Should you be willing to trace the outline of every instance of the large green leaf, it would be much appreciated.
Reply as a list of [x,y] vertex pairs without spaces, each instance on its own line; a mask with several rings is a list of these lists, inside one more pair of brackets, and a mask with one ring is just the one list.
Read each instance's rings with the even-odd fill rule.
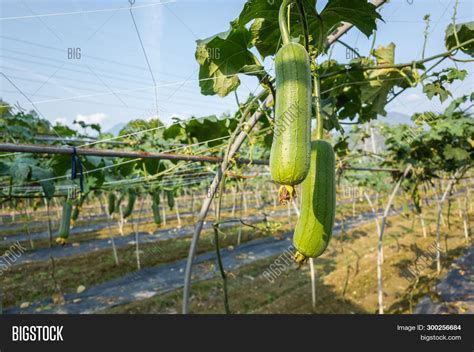
[[[381,19],[380,15],[376,11],[376,7],[365,0],[329,0],[319,16],[316,10],[316,0],[302,0],[302,3],[308,25],[310,44],[314,46],[318,43],[320,36],[325,39],[342,21],[351,23],[365,34],[369,36],[376,27],[376,19]],[[278,13],[282,0],[269,1],[267,0],[249,0],[246,3],[239,17],[234,23],[238,25],[243,26],[253,20],[250,30],[252,35],[252,43],[254,44],[263,58],[276,53],[280,39],[280,31],[278,21]],[[297,7],[293,6],[291,12],[290,34],[294,39],[303,36],[303,28]]]
[[[401,71],[395,68],[382,68],[384,69],[369,70],[366,76],[367,81],[360,86],[362,102],[370,105],[370,112],[386,116],[385,107],[388,95],[394,86],[406,87],[407,83],[405,80],[405,76],[412,76],[411,68],[405,68]],[[377,65],[393,65],[395,62],[395,43],[391,43],[386,46],[380,46],[374,50],[373,54],[376,59]]]
[[[454,47],[458,45],[456,41],[456,35],[459,41],[459,44],[461,44],[469,40],[474,39],[474,21],[470,22],[456,25],[456,34],[455,36],[454,27],[451,23],[447,28],[445,36],[445,44],[447,49],[449,50]],[[472,57],[474,54],[474,41],[469,44],[465,46],[461,47],[461,50]]]
[[184,128],[180,123],[173,123],[172,125],[165,129],[163,133],[163,137],[166,139],[173,139],[181,137],[185,137]]
[[51,159],[51,166],[54,171],[55,175],[64,175],[71,167],[71,157],[70,155],[62,154],[57,154],[59,155],[54,155]]
[[[279,10],[282,0],[269,1],[265,0],[248,0],[237,20],[232,23],[236,25],[244,26],[253,21],[250,30],[252,37],[252,43],[257,49],[262,57],[274,55],[277,51],[279,42],[281,45],[278,17]],[[303,0],[302,2],[308,23],[310,33],[312,33],[314,39],[318,37],[316,33],[319,29],[315,22],[317,17],[315,0]],[[303,35],[303,29],[297,7],[293,5],[291,12],[290,34],[294,39]]]
[[11,165],[10,170],[10,174],[16,183],[17,182],[22,182],[28,179],[30,175],[31,169],[31,165],[30,167],[29,163],[24,160],[20,159],[18,159]]
[[240,83],[238,75],[246,65],[260,65],[255,56],[248,50],[251,45],[251,36],[249,30],[244,27],[236,27],[232,26],[230,30],[211,37],[204,40],[197,40],[196,58],[200,66],[199,75],[200,80],[201,93],[205,95],[214,95],[225,96],[236,89]]
[[259,52],[262,57],[270,56],[276,53],[278,46],[280,42],[280,32],[277,26],[277,22],[267,19],[261,18],[257,18],[250,27],[250,31],[252,36],[252,42]]
[[236,123],[235,119],[220,119],[213,115],[212,116],[195,119],[191,119],[186,125],[185,129],[188,136],[192,139],[201,142],[209,141],[207,144],[212,147],[223,143],[223,140],[219,137],[224,137],[230,134],[230,130],[231,131],[236,128]]
[[55,190],[54,180],[50,180],[55,176],[51,170],[42,168],[34,165],[31,168],[31,180],[38,181],[42,187],[44,193],[47,199],[51,199],[53,197]]
[[321,17],[325,30],[325,35],[329,34],[328,31],[329,31],[341,22],[346,22],[351,23],[367,36],[369,37],[376,28],[376,20],[381,18],[377,11],[375,6],[366,0],[330,0],[321,13]]

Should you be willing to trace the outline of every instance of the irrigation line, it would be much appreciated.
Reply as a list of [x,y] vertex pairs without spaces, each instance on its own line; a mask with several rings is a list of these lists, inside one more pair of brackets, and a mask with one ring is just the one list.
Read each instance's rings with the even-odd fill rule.
[[243,143],[251,130],[256,124],[260,118],[264,114],[264,110],[272,104],[272,97],[268,96],[257,111],[251,116],[246,125],[247,128],[239,133],[230,147],[226,159],[222,161],[220,166],[216,173],[208,191],[208,196],[203,203],[195,227],[189,251],[185,272],[183,295],[183,305],[182,309],[183,313],[188,313],[189,309],[189,300],[192,268],[195,254],[196,254],[199,237],[210,206],[218,188],[221,180],[229,165],[229,160],[231,160],[238,151],[240,147]]
[[[171,160],[177,160],[195,162],[202,162],[219,163],[223,161],[223,157],[168,153],[170,151],[187,148],[193,146],[221,139],[229,138],[229,136],[225,136],[169,150],[162,153],[153,153],[141,151],[126,151],[105,149],[93,148],[83,148],[77,147],[76,150],[77,155],[91,156],[114,157],[148,159]],[[71,155],[73,152],[73,147],[61,147],[30,144],[16,144],[2,143],[0,146],[0,152],[4,152],[44,154],[67,154]],[[397,172],[401,170],[391,168],[369,168],[361,167],[343,166],[342,168],[346,170],[378,172]],[[263,159],[243,159],[239,158],[234,161],[239,164],[269,165],[269,160]],[[101,169],[95,169],[90,171],[96,171]],[[97,141],[98,144],[103,141]]]
[[[165,159],[161,156],[164,155],[176,157],[176,154],[165,154],[168,152],[181,149],[199,145],[213,141],[225,139],[231,136],[224,136],[213,139],[200,142],[168,150],[154,159]],[[110,168],[137,161],[144,158],[148,158],[146,156],[142,156],[134,159],[111,165],[91,170],[85,171],[84,174],[87,174]],[[44,179],[34,181],[27,184],[36,184],[36,183],[49,181],[61,179],[69,177],[68,175],[63,175],[65,176],[60,176]],[[240,161],[245,164],[258,164],[252,160],[242,159],[236,159],[234,160],[237,164]],[[34,148],[50,148],[47,146],[25,145]],[[203,151],[208,151],[213,149],[217,147],[210,147]],[[52,147],[56,149],[63,150],[66,148]],[[260,133],[266,131],[266,128],[258,132]],[[10,147],[14,148],[16,145],[9,144]],[[202,156],[196,155],[191,156],[200,158]],[[12,186],[12,188],[22,187],[24,186]],[[113,150],[104,150],[109,152],[113,153]],[[184,155],[188,160],[190,155]],[[141,152],[149,155],[153,153]],[[179,157],[172,160],[181,160]],[[75,153],[79,154],[77,148]],[[61,154],[70,154],[68,153],[58,153]],[[156,177],[159,175],[155,175],[151,177]],[[6,155],[11,155],[16,153],[8,154]],[[212,158],[219,158],[217,157],[209,157]],[[52,154],[58,154],[57,152]],[[112,154],[107,156],[113,156]],[[202,161],[201,159],[196,161]]]
[[[158,153],[152,153],[141,151],[126,151],[102,149],[80,148],[76,150],[77,155],[91,156],[114,157],[131,158],[148,159],[171,160],[194,161],[217,163],[222,162],[223,158],[215,156],[206,156],[186,154]],[[0,144],[0,151],[9,152],[16,152],[40,154],[65,154],[69,155],[73,154],[73,147],[64,147],[46,146],[26,144]],[[268,164],[268,160],[262,160],[236,159],[236,164],[260,164],[264,165]]]
[[383,256],[383,245],[384,231],[386,224],[387,217],[389,216],[393,201],[398,190],[400,186],[403,181],[412,170],[412,166],[410,163],[406,168],[394,187],[393,188],[388,200],[385,210],[383,214],[379,232],[378,236],[377,251],[377,277],[378,299],[378,310],[379,314],[384,314],[383,299],[383,278],[382,274]]
[[[213,141],[230,137],[226,136],[188,145],[181,147],[168,150],[159,155],[145,152],[120,152],[122,153],[137,153],[144,154],[131,160],[87,171],[82,174],[87,174],[133,162],[137,161],[144,158],[150,158],[166,160],[166,155],[167,156],[171,156],[167,160],[182,160],[193,161],[189,158],[203,158],[198,155],[182,155],[185,159],[175,156],[179,154],[175,154],[167,153],[169,152],[194,146],[196,146]],[[3,146],[7,146],[7,150],[21,152],[47,154],[72,154],[74,148],[70,147],[59,147],[41,146],[25,144],[21,145],[9,144],[3,144]],[[95,154],[94,152],[87,154],[81,154],[79,151],[89,150],[84,148],[78,149],[76,147],[76,155],[83,155],[113,157],[117,156],[120,157],[120,155],[116,155],[119,151],[107,150],[100,150],[100,154]],[[54,177],[46,179],[42,179],[27,184],[32,184],[70,177],[67,174],[63,176]],[[49,153],[39,150],[45,148],[53,148]],[[18,150],[16,146],[27,146],[22,150]],[[0,144],[0,152],[2,149],[2,144]],[[217,157],[207,157],[210,158],[219,158]],[[133,157],[131,154],[127,157]],[[202,160],[193,160],[197,162]],[[105,152],[109,155],[104,155]],[[29,152],[25,149],[31,150]],[[93,151],[98,149],[92,149]],[[150,155],[154,155],[151,158]]]
[[401,170],[389,168],[376,168],[364,167],[360,167],[342,166],[341,169],[345,170],[360,171],[379,172],[398,172]]
[[[71,137],[67,137],[61,138],[50,135],[37,135],[33,138],[38,141],[56,142],[79,143],[83,145],[79,146],[79,147],[87,145],[83,143],[99,143],[115,145],[128,145],[128,143],[124,142],[116,141],[112,141],[100,140],[92,138],[87,137],[85,138],[78,137],[78,138]],[[4,135],[0,135],[0,137],[4,137]]]

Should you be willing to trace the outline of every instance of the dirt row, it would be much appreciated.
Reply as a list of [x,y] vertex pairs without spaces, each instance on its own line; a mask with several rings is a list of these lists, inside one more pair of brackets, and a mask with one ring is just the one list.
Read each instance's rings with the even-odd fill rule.
[[[83,292],[65,295],[65,305],[54,305],[51,298],[33,303],[24,308],[17,307],[5,309],[4,313],[8,314],[39,313],[62,313],[75,314],[94,313],[105,309],[143,299],[175,290],[182,287],[184,278],[184,270],[187,260],[181,260],[173,263],[147,268],[89,288]],[[280,254],[291,246],[291,238],[292,232],[288,232],[281,238],[270,237],[250,241],[240,245],[234,249],[227,248],[222,250],[222,259],[226,270],[234,270],[256,261]],[[197,257],[193,273],[193,283],[212,278],[218,274],[215,252],[209,252]],[[372,220],[375,215],[368,213],[355,218],[345,219],[345,229],[354,227]],[[340,224],[336,224],[334,232],[336,235],[340,230]]]
[[453,264],[447,275],[440,281],[436,287],[436,292],[432,295],[427,296],[423,298],[415,309],[414,313],[419,314],[474,314],[474,246],[471,246],[463,257]]

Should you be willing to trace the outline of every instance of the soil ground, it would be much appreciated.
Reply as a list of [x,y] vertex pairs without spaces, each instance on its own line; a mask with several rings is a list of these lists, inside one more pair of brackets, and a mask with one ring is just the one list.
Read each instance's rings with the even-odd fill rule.
[[[316,306],[312,307],[310,276],[308,264],[300,268],[291,267],[286,270],[273,282],[268,281],[262,273],[274,262],[277,257],[258,261],[228,274],[228,288],[231,313],[377,313],[376,254],[376,239],[375,224],[369,223],[347,233],[345,237],[333,238],[330,249],[315,261],[317,273]],[[428,250],[435,240],[434,213],[425,216],[431,230],[427,238],[423,238],[421,226],[405,215],[390,218],[384,243],[384,252],[385,260],[383,268],[384,306],[386,313],[410,313],[423,296],[436,291],[435,287],[441,277],[445,276],[450,265],[465,252],[468,247],[464,239],[462,223],[459,218],[452,216],[449,230],[447,225],[442,227],[443,240],[441,246],[446,255],[442,257],[442,271],[440,275],[436,275],[436,263],[433,262],[421,272],[417,285],[411,280],[404,278],[402,270],[415,261],[421,250]],[[190,308],[191,313],[224,313],[222,280],[217,278],[193,284]],[[105,310],[104,313],[179,313],[181,308],[182,290],[177,291]]]

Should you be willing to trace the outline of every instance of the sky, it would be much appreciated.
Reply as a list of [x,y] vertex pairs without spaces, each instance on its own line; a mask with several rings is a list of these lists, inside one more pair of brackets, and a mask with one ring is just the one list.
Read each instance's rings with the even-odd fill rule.
[[[0,0],[0,67],[3,74],[0,78],[0,98],[11,104],[17,104],[26,109],[32,109],[32,101],[40,114],[52,122],[59,122],[70,125],[75,120],[101,124],[104,131],[137,118],[147,119],[156,115],[167,124],[171,123],[173,116],[187,118],[234,112],[237,108],[235,96],[231,94],[225,98],[201,95],[198,80],[199,67],[195,59],[196,41],[226,30],[242,9],[245,1],[235,0],[184,1],[178,0],[135,0],[131,17],[129,0],[97,0],[93,1],[63,0]],[[385,22],[379,21],[375,46],[396,43],[395,59],[397,63],[420,59],[424,27],[423,16],[430,13],[431,19],[426,56],[444,52],[444,30],[451,20],[455,0],[392,0],[379,10]],[[441,111],[442,107],[437,99],[429,101],[418,88],[408,90],[387,106],[388,116],[385,121],[390,122],[390,113],[409,115],[417,111]],[[367,54],[372,41],[355,28],[342,38],[348,44],[358,49],[360,53]],[[456,23],[474,21],[474,0],[459,0]],[[241,77],[242,83],[237,92],[240,100],[259,89],[256,77]],[[471,74],[462,82],[453,84],[451,88],[455,96],[472,92],[474,80]],[[332,56],[340,62],[347,62],[345,48],[336,43]],[[473,72],[473,63],[458,63],[458,67]],[[264,64],[269,70],[272,66],[272,59],[267,59]],[[327,1],[318,1],[318,10],[322,9]]]

